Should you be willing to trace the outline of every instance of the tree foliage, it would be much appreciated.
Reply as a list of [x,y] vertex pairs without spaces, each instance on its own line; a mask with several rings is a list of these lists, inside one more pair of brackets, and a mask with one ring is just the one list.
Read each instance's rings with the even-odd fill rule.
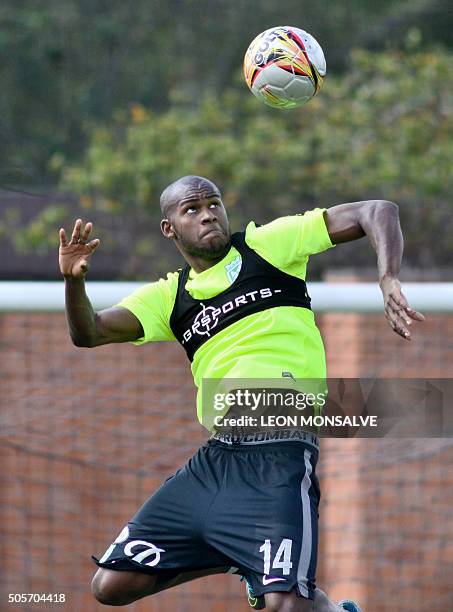
[[[452,122],[452,54],[448,49],[452,15],[445,0],[394,0],[303,3],[287,0],[284,8],[271,1],[181,0],[174,2],[108,0],[48,0],[43,3],[6,0],[0,8],[0,51],[7,60],[1,64],[2,92],[0,99],[0,186],[38,191],[54,189],[80,197],[80,213],[93,219],[103,237],[103,249],[123,253],[117,272],[126,278],[162,271],[177,263],[158,233],[160,191],[176,177],[193,172],[209,176],[221,186],[234,228],[252,218],[261,223],[279,215],[350,200],[381,197],[400,203],[406,239],[406,260],[415,266],[440,266],[450,257]],[[286,22],[304,27],[319,39],[327,56],[328,76],[320,94],[299,111],[280,112],[264,107],[246,90],[240,70],[244,50],[257,31]],[[24,228],[22,216],[13,210],[0,211],[0,235],[11,237],[19,251],[53,248],[57,226],[68,221],[70,208],[54,201]],[[345,247],[322,257],[318,266],[350,262],[352,250]],[[372,262],[372,255],[364,249],[359,260]]]
[[[83,163],[69,165],[57,154],[51,164],[61,167],[63,189],[80,195],[81,207],[89,214],[101,211],[129,228],[136,240],[135,265],[125,264],[126,274],[144,274],[149,270],[163,272],[171,262],[160,256],[151,264],[146,259],[139,264],[141,257],[160,255],[161,244],[157,229],[160,217],[159,194],[169,182],[185,174],[201,174],[213,179],[221,188],[234,227],[238,228],[251,219],[265,223],[276,216],[357,199],[388,199],[400,204],[406,239],[406,260],[414,266],[442,265],[445,258],[451,256],[452,207],[450,201],[453,184],[451,169],[453,126],[452,110],[453,58],[449,53],[417,52],[354,53],[350,71],[342,77],[327,79],[323,90],[302,109],[284,112],[264,107],[242,87],[228,91],[222,97],[206,93],[199,108],[188,109],[181,101],[175,101],[167,111],[158,114],[138,104],[116,115],[113,123],[94,130]],[[336,248],[329,260],[347,264],[350,251]],[[134,256],[134,246],[129,244],[130,257]]]
[[153,0],[50,0],[38,2],[31,0],[4,0],[0,7],[0,73],[2,88],[0,99],[0,181],[3,186],[31,186],[35,189],[54,184],[59,176],[49,172],[47,161],[57,150],[73,161],[82,155],[94,124],[111,120],[114,113],[134,103],[161,112],[167,108],[170,99],[182,94],[189,105],[197,106],[200,98],[209,89],[219,95],[228,89],[250,41],[258,32],[275,25],[292,24],[305,28],[317,37],[325,50],[331,75],[349,69],[349,49],[359,46],[381,50],[386,47],[401,48],[409,28],[419,28],[426,48],[441,43],[450,46],[453,15],[447,0],[350,0],[334,3],[323,0],[310,3],[288,0],[283,5],[272,0],[176,0],[172,3]]

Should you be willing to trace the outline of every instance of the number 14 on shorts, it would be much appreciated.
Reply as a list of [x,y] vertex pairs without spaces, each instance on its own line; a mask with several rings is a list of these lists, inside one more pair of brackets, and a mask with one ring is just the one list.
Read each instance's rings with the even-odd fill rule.
[[260,546],[259,552],[264,553],[264,576],[263,581],[278,580],[278,578],[268,578],[272,570],[282,570],[283,575],[289,575],[292,567],[291,557],[292,543],[292,539],[283,538],[276,552],[272,562],[272,548],[270,539],[266,539],[261,547]]

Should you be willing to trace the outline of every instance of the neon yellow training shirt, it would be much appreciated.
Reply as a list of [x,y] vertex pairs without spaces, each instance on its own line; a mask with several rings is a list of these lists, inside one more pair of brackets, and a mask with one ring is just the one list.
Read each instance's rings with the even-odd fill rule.
[[[203,378],[216,379],[225,378],[244,379],[280,379],[283,371],[288,371],[297,379],[326,377],[325,355],[323,343],[311,309],[283,305],[246,316],[209,338],[195,353],[192,365],[192,373],[198,390],[197,401],[197,417],[201,420],[201,383]],[[301,215],[281,217],[268,224],[256,227],[253,221],[247,225],[245,237],[247,245],[274,266],[289,274],[305,280],[307,263],[310,255],[322,252],[334,246],[328,234],[324,218],[324,209],[316,209]],[[127,308],[140,320],[145,335],[134,343],[139,345],[145,342],[175,340],[169,321],[176,297],[178,282],[178,272],[171,272],[166,278],[144,285],[121,301],[118,306]],[[191,270],[185,288],[193,298],[199,300],[210,298],[224,291],[233,283],[240,271],[241,257],[235,248],[231,247],[227,255],[215,265],[198,274]]]

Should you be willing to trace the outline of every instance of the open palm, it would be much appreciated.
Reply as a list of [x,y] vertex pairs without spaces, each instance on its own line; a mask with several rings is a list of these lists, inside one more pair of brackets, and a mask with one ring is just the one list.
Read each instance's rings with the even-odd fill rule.
[[88,240],[92,230],[93,226],[91,222],[87,222],[82,232],[83,223],[81,219],[77,219],[75,223],[70,242],[68,242],[65,231],[62,227],[59,233],[60,237],[59,258],[59,263],[61,272],[65,277],[82,278],[86,275],[89,267],[89,261],[93,253],[100,243],[99,239]]

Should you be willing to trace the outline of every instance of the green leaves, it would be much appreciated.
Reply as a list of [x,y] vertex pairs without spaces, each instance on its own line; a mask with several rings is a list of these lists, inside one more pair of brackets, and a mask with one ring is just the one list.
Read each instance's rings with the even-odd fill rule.
[[[58,152],[50,163],[62,173],[61,190],[81,196],[81,204],[89,213],[99,211],[117,218],[137,233],[137,254],[160,253],[159,261],[152,264],[162,271],[176,262],[159,251],[159,196],[165,186],[177,177],[187,174],[200,174],[209,177],[221,187],[235,229],[251,219],[265,223],[276,216],[358,199],[390,199],[400,204],[406,238],[406,260],[415,265],[427,265],[426,252],[430,253],[430,264],[438,265],[451,256],[451,195],[453,188],[451,165],[453,150],[453,56],[445,51],[400,51],[372,53],[361,50],[353,52],[351,68],[342,76],[328,76],[320,93],[304,107],[295,111],[279,111],[263,106],[249,93],[238,73],[238,84],[219,96],[214,89],[203,95],[196,106],[177,99],[165,111],[158,113],[138,104],[131,105],[115,115],[114,120],[94,128],[85,155],[80,163],[67,163]],[[44,225],[35,221],[27,231],[28,243],[33,243]],[[123,268],[140,274],[136,256],[131,251],[135,266]],[[348,264],[336,249],[335,262]]]
[[[56,239],[56,234],[59,228],[67,217],[68,211],[64,205],[49,205],[38,215],[33,220],[23,231],[16,231],[13,235],[13,241],[16,248],[19,253],[33,253],[39,256],[46,253],[51,249],[55,249]],[[5,219],[6,223],[12,221],[11,216],[7,214]],[[19,220],[14,219],[15,223]]]

